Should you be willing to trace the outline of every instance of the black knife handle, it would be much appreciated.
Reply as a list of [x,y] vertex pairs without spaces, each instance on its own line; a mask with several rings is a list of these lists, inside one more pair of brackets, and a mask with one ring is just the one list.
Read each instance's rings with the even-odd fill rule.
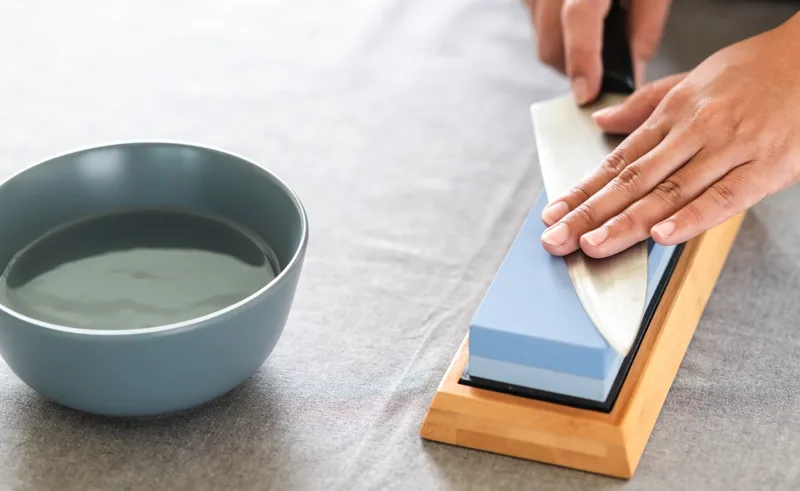
[[628,40],[627,19],[627,10],[623,4],[623,0],[613,0],[608,14],[605,20],[602,51],[603,71],[601,86],[601,92],[612,92],[630,94],[635,90],[635,81],[632,56]]

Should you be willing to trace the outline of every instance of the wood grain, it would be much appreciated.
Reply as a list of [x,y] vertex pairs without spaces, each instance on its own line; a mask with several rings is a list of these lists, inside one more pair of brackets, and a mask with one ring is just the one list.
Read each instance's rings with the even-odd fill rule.
[[630,369],[611,413],[591,411],[461,385],[458,381],[468,359],[469,339],[465,338],[436,391],[421,429],[421,437],[429,440],[522,458],[627,479],[633,477],[667,395],[744,218],[743,212],[687,243]]

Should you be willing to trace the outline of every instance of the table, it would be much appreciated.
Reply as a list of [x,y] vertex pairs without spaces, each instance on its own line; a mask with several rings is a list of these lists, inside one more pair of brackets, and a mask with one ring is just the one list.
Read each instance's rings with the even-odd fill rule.
[[[800,486],[800,371],[797,363],[800,272],[800,231],[796,226],[800,195],[795,187],[759,203],[749,215],[677,377],[635,478],[629,482],[423,441],[417,433],[434,390],[466,332],[467,325],[541,185],[528,111],[529,104],[566,91],[566,81],[538,63],[526,12],[518,0],[307,0],[241,0],[211,3],[148,0],[48,2],[3,2],[0,26],[0,104],[4,124],[0,136],[0,178],[54,153],[110,140],[161,138],[199,142],[239,152],[276,171],[294,187],[309,208],[311,244],[292,315],[279,345],[262,369],[239,389],[203,407],[175,417],[136,421],[107,420],[65,409],[36,396],[0,362],[0,489],[60,490],[127,489],[301,490],[446,489],[589,489],[672,490],[795,489]],[[783,1],[677,1],[651,78],[689,68],[720,47],[778,24],[797,10],[797,4]]]

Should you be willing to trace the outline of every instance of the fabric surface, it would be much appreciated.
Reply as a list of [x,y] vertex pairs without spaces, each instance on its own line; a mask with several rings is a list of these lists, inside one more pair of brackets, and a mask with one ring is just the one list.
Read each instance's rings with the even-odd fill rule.
[[[311,230],[309,253],[291,317],[279,345],[262,369],[233,393],[179,416],[138,421],[108,420],[64,409],[36,395],[0,362],[0,490],[191,489],[278,490],[475,489],[783,490],[800,488],[799,347],[800,230],[796,228],[800,194],[795,187],[762,203],[749,215],[669,395],[635,478],[630,482],[424,441],[417,434],[433,393],[466,332],[470,318],[541,187],[528,105],[566,91],[566,81],[538,63],[526,12],[518,0],[307,0],[236,0],[228,2],[78,0],[63,2],[6,0],[0,10],[0,178],[54,153],[111,140],[162,138],[200,142],[248,155],[288,180],[307,205]],[[718,48],[778,24],[797,10],[797,4],[780,1],[682,1],[675,4],[662,53],[652,67],[652,77],[687,69]]]

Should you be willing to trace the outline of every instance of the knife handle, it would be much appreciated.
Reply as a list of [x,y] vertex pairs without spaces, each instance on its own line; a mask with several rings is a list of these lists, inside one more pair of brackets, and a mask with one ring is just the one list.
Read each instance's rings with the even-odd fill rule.
[[627,9],[623,4],[623,0],[613,0],[604,24],[603,45],[602,49],[603,75],[601,85],[601,92],[612,92],[630,94],[635,90],[635,81],[632,56],[628,40],[627,19]]

